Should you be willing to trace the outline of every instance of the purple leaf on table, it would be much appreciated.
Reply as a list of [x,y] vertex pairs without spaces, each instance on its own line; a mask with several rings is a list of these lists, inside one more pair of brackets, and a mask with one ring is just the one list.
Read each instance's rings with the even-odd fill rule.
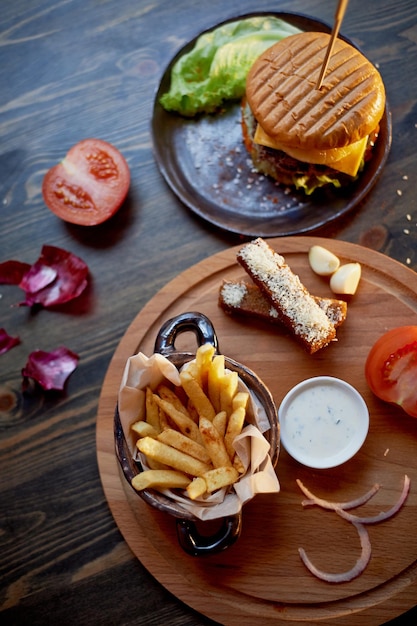
[[4,328],[0,328],[0,355],[5,353],[20,343],[20,337],[13,337],[8,334]]
[[24,378],[33,378],[44,390],[63,390],[67,379],[78,366],[79,356],[63,346],[49,352],[38,350],[31,353],[25,366],[22,370],[22,374]]

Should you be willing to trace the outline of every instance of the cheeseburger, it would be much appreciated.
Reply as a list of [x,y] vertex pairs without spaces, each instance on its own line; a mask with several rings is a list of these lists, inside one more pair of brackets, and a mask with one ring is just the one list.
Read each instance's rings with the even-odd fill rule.
[[294,186],[310,194],[318,187],[329,185],[339,187],[350,183],[358,176],[375,143],[385,107],[385,89],[379,72],[359,51],[341,39],[336,39],[321,89],[316,88],[317,82],[329,42],[330,35],[318,32],[305,32],[287,37],[266,50],[254,63],[248,73],[245,98],[242,104],[242,127],[245,144],[251,155],[255,169],[286,185]]

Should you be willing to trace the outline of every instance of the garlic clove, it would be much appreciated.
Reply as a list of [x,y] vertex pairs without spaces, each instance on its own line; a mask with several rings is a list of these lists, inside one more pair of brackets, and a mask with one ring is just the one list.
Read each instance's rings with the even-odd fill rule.
[[341,265],[335,273],[330,277],[330,287],[333,292],[337,294],[353,295],[356,291],[361,277],[361,265],[358,263],[346,263],[348,264]]
[[324,247],[317,245],[313,245],[309,251],[308,257],[310,266],[315,273],[322,276],[330,276],[339,268],[340,264],[338,257]]

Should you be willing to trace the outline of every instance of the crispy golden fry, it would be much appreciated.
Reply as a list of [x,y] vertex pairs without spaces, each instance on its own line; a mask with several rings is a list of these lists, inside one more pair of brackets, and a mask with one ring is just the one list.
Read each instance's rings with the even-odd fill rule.
[[188,369],[181,371],[180,376],[181,382],[184,389],[200,417],[202,416],[211,421],[214,419],[216,412],[208,397],[204,392],[197,380]]
[[244,407],[240,406],[230,415],[228,422],[225,435],[224,440],[225,447],[230,458],[233,459],[235,452],[233,445],[234,439],[241,433],[243,426],[245,418],[245,411]]
[[234,410],[240,406],[241,406],[246,410],[249,398],[249,393],[244,391],[238,391],[234,397],[232,403],[232,409]]
[[200,422],[199,427],[204,443],[212,461],[214,467],[232,466],[230,458],[227,453],[223,439],[211,421],[204,418],[205,417],[200,417]]
[[132,431],[136,433],[140,437],[149,436],[154,438],[158,436],[158,431],[148,422],[142,420],[137,422],[133,423],[131,427]]
[[163,469],[167,470],[171,470],[172,468],[168,465],[161,463],[150,458],[147,458],[146,460],[149,467],[149,469],[158,470],[163,470]]
[[199,416],[197,411],[193,405],[190,399],[191,398],[188,398],[187,407],[189,413],[192,420],[193,420],[197,425],[199,421]]
[[224,375],[224,370],[225,362],[224,355],[219,354],[213,357],[210,368],[208,374],[208,396],[211,402],[214,407],[216,412],[219,412],[221,410],[220,403],[220,382]]
[[230,371],[225,373],[220,383],[220,410],[224,410],[229,416],[232,412],[232,403],[233,399],[237,392],[238,384],[238,376],[237,372]]
[[238,480],[239,476],[237,471],[234,467],[230,467],[219,467],[209,471],[204,474],[202,478],[205,480],[207,487],[207,492],[211,493],[216,490],[232,484]]
[[215,348],[211,343],[207,343],[200,346],[197,351],[196,356],[196,363],[200,378],[200,383],[203,390],[207,395],[208,383],[208,373],[211,366],[212,359],[215,353]]
[[159,470],[149,469],[151,470],[146,470],[135,476],[132,480],[132,486],[139,491],[151,488],[158,490],[176,488],[186,489],[191,481],[188,476],[181,472],[173,470]]
[[227,415],[226,411],[220,411],[220,412],[216,414],[215,418],[213,420],[213,424],[216,428],[218,432],[221,437],[224,437],[226,431],[227,419]]
[[206,493],[207,489],[207,485],[205,480],[201,477],[196,477],[187,487],[187,493],[191,500],[195,500],[196,498],[200,497]]
[[169,402],[179,411],[183,413],[187,416],[190,417],[189,413],[187,409],[184,405],[182,401],[176,393],[177,392],[166,385],[162,384],[157,388],[157,394],[160,398]]
[[212,469],[209,465],[155,439],[146,437],[138,440],[136,444],[139,450],[149,458],[170,466],[172,468],[193,476],[200,476],[210,469]]
[[205,463],[211,464],[211,459],[205,447],[180,432],[167,428],[158,435],[157,436],[158,440],[179,450]]
[[202,443],[201,435],[198,427],[194,421],[190,417],[179,411],[169,402],[156,395],[154,395],[155,401],[168,416],[181,432],[197,442]]
[[154,401],[154,395],[150,387],[146,387],[145,398],[146,421],[159,433],[161,429],[159,415],[159,411],[158,407]]
[[158,407],[159,412],[160,432],[170,427],[170,425],[168,417],[165,412],[161,407]]
[[[194,361],[188,363],[186,368],[188,372],[198,383],[200,387],[202,386],[201,381],[200,372],[196,361]],[[185,387],[182,384],[183,388]]]
[[203,496],[206,493],[211,493],[217,490],[235,483],[239,477],[238,471],[233,467],[220,467],[208,471],[201,477],[196,478],[190,483],[186,489],[190,499],[194,500],[199,497]]
[[187,405],[188,401],[188,397],[185,392],[181,384],[177,386],[175,386],[175,392],[177,396],[178,396],[184,406],[187,407],[187,411],[188,409]]

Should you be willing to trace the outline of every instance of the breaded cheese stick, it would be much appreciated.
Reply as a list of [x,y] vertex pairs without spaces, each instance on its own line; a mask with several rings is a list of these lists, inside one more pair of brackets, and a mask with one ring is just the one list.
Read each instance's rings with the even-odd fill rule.
[[297,275],[293,273],[283,257],[272,249],[263,238],[258,238],[242,246],[237,255],[237,260],[260,289],[270,304],[276,309],[278,317],[281,321],[310,354],[326,346],[337,337],[335,327],[303,284]]
[[[254,318],[258,318],[273,324],[281,324],[277,311],[270,303],[261,291],[254,283],[250,283],[243,280],[224,280],[219,291],[219,305],[225,312]],[[317,296],[313,296],[314,299],[327,316],[336,329],[345,321],[347,314],[347,303],[342,300]]]

